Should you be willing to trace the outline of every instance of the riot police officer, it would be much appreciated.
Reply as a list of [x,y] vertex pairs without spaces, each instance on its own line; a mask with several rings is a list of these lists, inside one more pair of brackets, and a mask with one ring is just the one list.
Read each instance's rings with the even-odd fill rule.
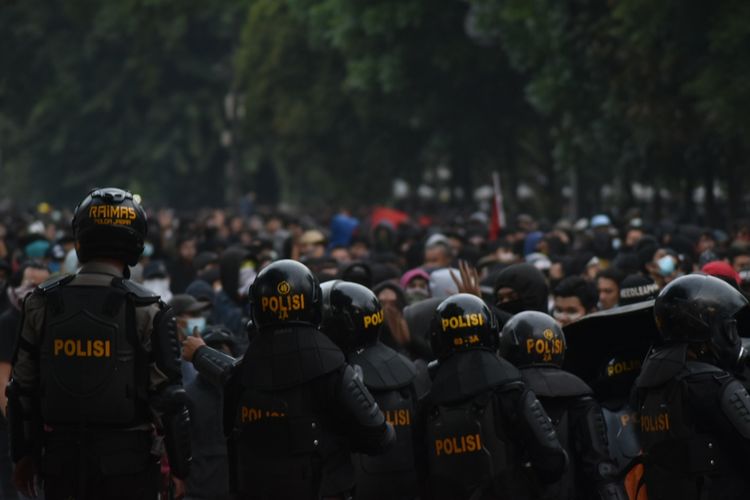
[[237,429],[238,492],[241,499],[312,498],[347,498],[354,485],[350,450],[373,454],[385,452],[395,439],[393,429],[338,347],[317,329],[321,319],[321,292],[319,283],[307,267],[293,260],[280,260],[269,265],[259,272],[250,289],[251,313],[254,327],[257,331],[242,359],[238,360],[205,346],[197,347],[199,340],[186,338],[183,356],[192,361],[200,373],[226,385],[225,433]]
[[157,495],[160,451],[154,444],[154,423],[163,434],[173,476],[181,479],[187,476],[190,456],[189,421],[181,379],[180,352],[172,312],[151,292],[128,280],[128,266],[136,263],[142,252],[147,229],[146,214],[130,192],[114,188],[93,189],[77,207],[72,223],[78,258],[83,265],[77,274],[59,276],[41,284],[26,301],[8,405],[13,459],[16,463],[15,483],[27,495],[34,493],[34,477],[40,464],[46,499],[152,499]]
[[743,352],[738,331],[743,331],[749,304],[741,293],[720,279],[703,275],[688,275],[674,280],[662,290],[655,301],[654,314],[663,344],[653,349],[646,358],[636,384],[642,445],[644,449],[645,482],[650,500],[680,499],[684,500],[713,499],[736,500],[750,498],[750,396],[734,375],[740,364]]
[[626,499],[625,492],[618,480],[614,463],[610,460],[606,430],[601,408],[593,397],[593,391],[582,379],[561,369],[566,349],[566,340],[562,330],[554,319],[546,314],[534,311],[525,311],[514,316],[505,324],[500,337],[500,352],[503,357],[519,368],[527,385],[536,395],[552,421],[560,441],[570,457],[570,466],[560,481],[548,486],[542,498],[560,500],[589,499]]
[[422,446],[424,462],[420,462],[420,471],[424,479],[424,497],[429,498],[505,498],[521,499],[536,498],[535,483],[552,483],[559,479],[566,467],[567,458],[548,417],[538,400],[526,386],[518,370],[507,361],[497,356],[498,330],[495,317],[480,298],[467,294],[458,294],[444,300],[437,308],[431,327],[431,343],[438,360],[430,393],[420,403],[418,438]]
[[410,360],[379,341],[379,335],[384,319],[384,311],[379,301],[372,291],[356,283],[336,280],[322,283],[323,318],[320,329],[345,353],[348,363],[361,373],[364,383],[396,432],[396,443],[388,453],[373,457],[363,454],[354,454],[353,459],[356,475],[356,499],[413,498],[417,496],[417,481],[413,451],[414,447],[412,427],[415,417],[417,395],[414,384],[417,372],[415,365]]

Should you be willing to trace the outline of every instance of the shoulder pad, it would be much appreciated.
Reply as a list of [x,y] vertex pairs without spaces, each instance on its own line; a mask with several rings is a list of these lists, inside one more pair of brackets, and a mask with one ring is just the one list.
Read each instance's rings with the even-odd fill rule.
[[363,372],[365,385],[372,390],[384,390],[401,388],[411,384],[416,376],[416,367],[412,361],[379,342],[374,345],[351,355],[349,360],[350,364],[360,366]]
[[652,350],[649,354],[644,362],[639,375],[636,381],[636,386],[640,388],[646,388],[655,387],[664,384],[679,375],[683,370],[686,364],[687,350],[687,343],[674,346],[670,346]]
[[722,373],[726,373],[725,371],[718,367],[707,363],[694,361],[688,361],[682,374],[677,378],[683,378],[689,376]]
[[71,281],[75,278],[75,274],[65,274],[61,275],[55,276],[45,281],[36,287],[35,292],[42,294],[46,294],[56,289],[65,285]]
[[735,379],[728,383],[723,390],[721,400],[721,405],[723,413],[730,421],[735,429],[745,438],[750,438],[750,396],[745,388],[739,381]]
[[548,367],[528,367],[520,370],[527,385],[537,396],[554,398],[577,397],[589,396],[593,394],[592,390],[585,382],[575,375],[561,369]]
[[133,297],[138,305],[145,305],[157,303],[160,301],[160,296],[155,294],[150,290],[143,286],[129,279],[115,278],[112,282],[113,286],[122,290]]

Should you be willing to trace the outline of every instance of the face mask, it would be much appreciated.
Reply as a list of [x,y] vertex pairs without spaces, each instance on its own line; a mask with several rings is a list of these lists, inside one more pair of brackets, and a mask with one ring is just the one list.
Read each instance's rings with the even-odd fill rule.
[[516,299],[508,301],[501,303],[497,303],[496,307],[512,315],[514,315],[524,311],[525,309],[525,305],[521,299]]
[[675,268],[675,264],[674,260],[671,256],[667,255],[658,260],[657,263],[659,267],[660,274],[665,277],[670,275],[674,272]]
[[186,328],[186,335],[192,335],[197,327],[198,333],[203,333],[206,327],[206,318],[202,317],[198,317],[194,318],[188,318]]
[[405,294],[407,304],[412,304],[429,298],[429,294],[428,290],[419,288],[414,288],[412,289],[406,289]]

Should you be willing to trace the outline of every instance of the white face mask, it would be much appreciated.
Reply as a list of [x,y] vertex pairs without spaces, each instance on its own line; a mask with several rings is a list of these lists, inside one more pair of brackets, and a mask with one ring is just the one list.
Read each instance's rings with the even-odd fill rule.
[[170,288],[170,282],[169,278],[158,278],[154,279],[147,279],[143,281],[143,286],[145,287],[154,293],[160,296],[162,301],[167,302],[171,301],[172,295]]

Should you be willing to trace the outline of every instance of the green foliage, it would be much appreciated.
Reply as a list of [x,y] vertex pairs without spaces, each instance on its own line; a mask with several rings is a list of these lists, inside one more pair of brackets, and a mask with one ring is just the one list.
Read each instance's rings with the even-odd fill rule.
[[[221,177],[214,172],[223,168],[226,153],[220,144],[220,132],[226,127],[223,109],[224,96],[229,90],[233,75],[230,58],[237,5],[231,0],[213,2],[209,8],[203,2],[166,0],[102,2],[81,1],[13,2],[0,9],[0,43],[3,47],[3,67],[16,69],[0,74],[3,131],[2,142],[7,194],[23,191],[35,197],[68,203],[81,197],[88,187],[105,184],[123,185],[142,192],[145,198],[182,206],[222,202]],[[33,175],[43,171],[54,175]]]
[[[271,187],[254,183],[257,168],[277,170],[285,200],[301,206],[314,198],[328,203],[360,203],[387,199],[394,176],[418,183],[424,171],[445,164],[453,173],[451,184],[466,193],[492,171],[501,171],[512,207],[539,209],[560,216],[561,188],[572,179],[580,213],[611,208],[600,199],[600,186],[611,182],[624,187],[619,206],[633,203],[627,188],[634,180],[683,192],[687,201],[693,187],[735,177],[747,167],[749,130],[746,110],[750,108],[750,29],[750,5],[734,0],[703,2],[624,0],[605,2],[590,0],[400,0],[220,0],[209,4],[192,0],[127,0],[108,2],[54,0],[48,3],[8,1],[0,11],[0,62],[10,70],[0,74],[0,149],[4,178],[3,193],[72,203],[92,184],[119,184],[142,192],[145,197],[183,207],[233,201],[242,189],[264,192]],[[545,195],[528,208],[513,199],[514,187],[523,180]],[[737,207],[743,187],[742,179],[724,184]]]

